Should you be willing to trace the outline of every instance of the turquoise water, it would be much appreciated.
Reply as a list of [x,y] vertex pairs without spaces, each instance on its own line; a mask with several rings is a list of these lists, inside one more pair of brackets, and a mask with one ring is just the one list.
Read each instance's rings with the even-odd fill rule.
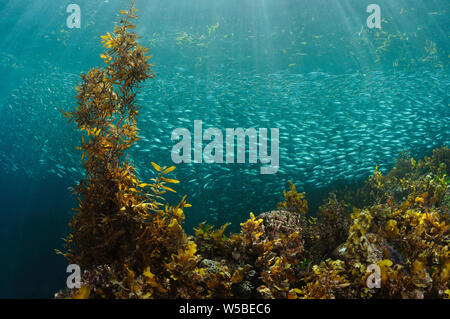
[[[186,211],[186,230],[205,220],[217,226],[231,220],[234,232],[250,211],[258,213],[275,208],[289,179],[293,180],[299,190],[307,192],[312,214],[329,191],[345,185],[358,185],[372,173],[377,164],[383,172],[391,168],[400,152],[408,151],[417,158],[430,154],[433,148],[450,144],[449,78],[448,1],[376,1],[381,10],[381,29],[368,27],[366,19],[371,15],[365,10],[373,1],[296,1],[269,0],[189,1],[184,0],[136,1],[139,14],[136,32],[142,36],[140,43],[150,48],[156,76],[142,87],[138,102],[143,106],[138,123],[141,139],[129,155],[142,179],[153,177],[150,161],[172,166],[171,150],[177,142],[171,140],[172,132],[178,128],[188,128],[194,134],[194,121],[202,120],[203,129],[216,128],[225,133],[227,128],[279,129],[279,166],[274,174],[261,174],[261,162],[251,163],[247,155],[245,163],[179,163],[173,176],[180,180],[174,200],[186,194],[193,207]],[[128,7],[128,1],[91,1],[5,0],[0,3],[0,27],[3,31],[0,40],[0,154],[1,182],[0,245],[1,264],[0,297],[49,297],[64,284],[66,261],[52,251],[62,246],[61,238],[69,231],[66,225],[76,201],[68,189],[83,177],[80,155],[75,149],[81,139],[74,126],[62,119],[57,107],[69,110],[75,108],[74,89],[81,73],[102,64],[99,36],[111,30],[120,10]],[[77,3],[82,11],[80,28],[68,28],[66,6]]]

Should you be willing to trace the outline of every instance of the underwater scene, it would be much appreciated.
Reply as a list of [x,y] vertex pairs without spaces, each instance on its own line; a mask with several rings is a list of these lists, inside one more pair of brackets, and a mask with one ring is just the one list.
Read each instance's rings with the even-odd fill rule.
[[450,45],[449,0],[195,0],[70,0],[4,0],[0,1],[0,203],[0,298],[113,299],[336,299],[450,299],[450,78],[449,73]]

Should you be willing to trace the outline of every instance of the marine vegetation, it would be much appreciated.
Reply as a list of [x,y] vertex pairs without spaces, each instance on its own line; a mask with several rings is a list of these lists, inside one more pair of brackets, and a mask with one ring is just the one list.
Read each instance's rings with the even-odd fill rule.
[[[136,95],[142,82],[154,77],[149,64],[148,50],[137,43],[138,37],[131,22],[136,17],[134,5],[127,11],[121,11],[123,17],[113,33],[102,36],[102,43],[108,49],[102,56],[106,67],[93,69],[81,76],[81,83],[77,88],[77,108],[71,112],[61,111],[69,120],[75,122],[83,135],[80,148],[86,176],[74,190],[78,197],[79,205],[70,224],[72,232],[66,239],[66,252],[61,252],[69,261],[83,267],[82,288],[60,290],[55,298],[361,298],[450,298],[449,212],[450,200],[450,149],[446,147],[435,150],[432,156],[418,161],[406,154],[399,158],[394,168],[384,176],[377,168],[361,189],[337,191],[331,194],[315,215],[309,212],[305,193],[299,193],[292,182],[275,210],[255,216],[252,212],[248,221],[242,222],[240,233],[226,233],[227,223],[218,229],[204,223],[195,228],[195,236],[188,236],[183,229],[184,209],[189,206],[185,195],[176,206],[165,200],[166,192],[176,192],[167,185],[180,183],[168,176],[175,168],[152,164],[157,176],[148,182],[140,181],[126,153],[138,140],[138,118],[140,107],[136,105]],[[374,267],[379,269],[379,287],[371,285]]]

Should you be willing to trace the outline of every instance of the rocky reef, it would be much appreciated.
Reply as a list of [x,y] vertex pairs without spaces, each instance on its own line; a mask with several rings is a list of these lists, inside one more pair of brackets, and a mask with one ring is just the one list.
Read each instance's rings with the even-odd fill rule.
[[384,175],[377,169],[359,190],[339,190],[331,194],[314,216],[308,213],[308,204],[304,193],[298,193],[292,181],[277,209],[255,217],[252,213],[247,221],[243,222],[239,233],[231,234],[226,233],[227,224],[217,229],[203,222],[195,230],[195,236],[188,236],[183,229],[184,209],[189,206],[185,197],[175,206],[165,200],[165,193],[176,191],[167,185],[180,183],[168,176],[176,167],[162,167],[152,162],[156,177],[147,183],[139,180],[125,153],[137,140],[139,108],[134,101],[141,82],[153,77],[148,60],[148,50],[137,43],[138,38],[130,21],[135,18],[134,6],[122,13],[123,17],[113,34],[102,36],[102,42],[108,50],[102,57],[107,67],[88,71],[77,90],[78,107],[72,112],[62,111],[65,116],[76,123],[83,136],[80,148],[86,176],[73,191],[78,195],[79,205],[70,224],[72,232],[66,239],[66,251],[61,252],[69,262],[83,266],[82,285],[80,289],[62,289],[55,298],[358,298],[449,298],[450,257],[449,253],[450,149],[446,147],[435,150],[432,156],[417,161],[406,154],[399,158],[394,168]]

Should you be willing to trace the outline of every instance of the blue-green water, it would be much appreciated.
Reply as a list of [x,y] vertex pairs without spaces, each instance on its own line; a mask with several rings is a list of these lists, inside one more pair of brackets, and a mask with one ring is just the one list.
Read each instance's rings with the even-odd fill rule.
[[[180,180],[174,200],[186,194],[193,207],[186,211],[186,231],[204,220],[217,225],[232,221],[235,231],[250,211],[259,213],[275,207],[288,180],[292,179],[299,190],[306,191],[313,211],[330,190],[346,185],[358,184],[369,176],[377,164],[384,172],[392,167],[399,153],[406,150],[416,157],[428,156],[433,148],[450,144],[449,75],[449,1],[375,1],[381,9],[381,29],[368,28],[366,7],[374,1],[230,0],[226,1],[138,0],[139,17],[136,32],[142,36],[140,43],[150,48],[156,76],[142,87],[138,102],[143,106],[138,123],[141,139],[129,155],[142,179],[153,177],[150,161],[171,166],[172,131],[183,126],[194,132],[194,120],[202,120],[204,130],[214,127],[224,132],[228,128],[279,128],[279,167],[276,174],[260,175],[261,164],[209,164],[203,163],[179,164],[173,176]],[[74,148],[81,142],[77,131],[61,117],[57,107],[69,110],[75,107],[74,88],[81,72],[102,65],[99,36],[111,30],[120,10],[129,7],[125,0],[94,1],[4,0],[0,3],[0,115],[0,177],[2,209],[0,213],[0,297],[49,297],[64,284],[66,261],[52,251],[62,247],[62,239],[69,231],[66,225],[76,201],[68,189],[83,177],[80,155]],[[73,2],[81,7],[81,28],[68,29],[66,8]]]

